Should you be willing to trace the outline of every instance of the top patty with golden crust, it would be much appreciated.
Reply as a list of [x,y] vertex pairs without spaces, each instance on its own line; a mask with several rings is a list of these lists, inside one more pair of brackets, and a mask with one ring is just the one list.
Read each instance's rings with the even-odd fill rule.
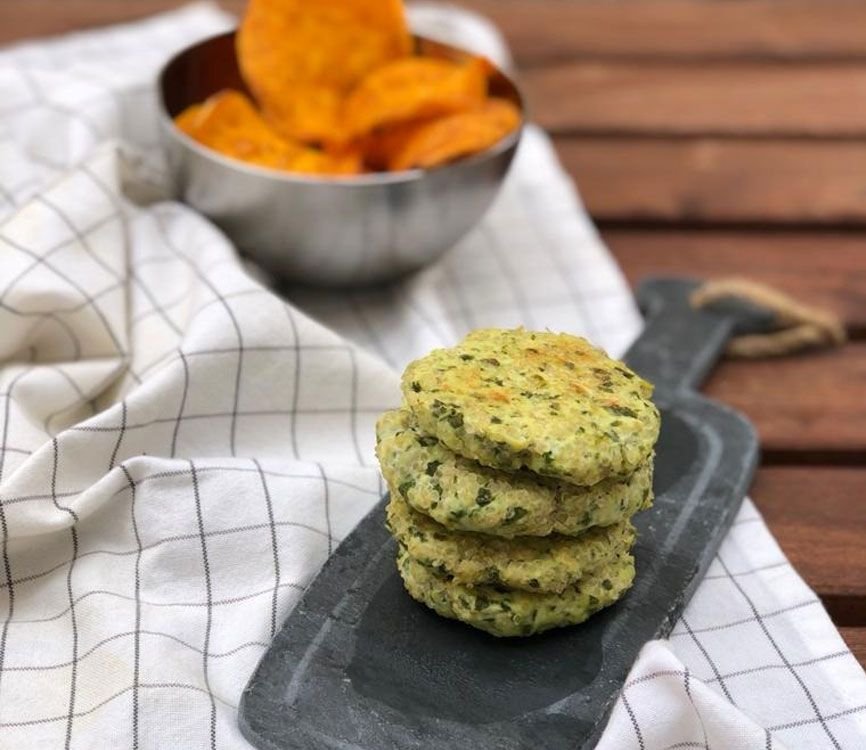
[[659,412],[651,400],[652,386],[629,369],[583,339],[566,334],[509,329],[479,329],[470,334],[456,347],[435,350],[407,366],[401,383],[404,397],[420,428],[457,453],[489,467],[510,471],[525,469],[581,485],[592,485],[608,477],[629,475],[650,456],[659,433]]

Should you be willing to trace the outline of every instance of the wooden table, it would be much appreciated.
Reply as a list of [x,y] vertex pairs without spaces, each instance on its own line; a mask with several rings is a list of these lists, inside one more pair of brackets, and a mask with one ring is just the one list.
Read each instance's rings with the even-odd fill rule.
[[[726,363],[716,371],[706,390],[747,413],[758,427],[765,456],[752,495],[790,560],[819,595],[860,661],[866,665],[866,5],[858,0],[742,0],[720,3],[692,0],[467,0],[466,4],[494,18],[512,46],[535,118],[553,134],[561,159],[579,183],[585,202],[631,282],[653,272],[702,276],[747,275],[839,312],[847,323],[851,342],[842,349],[755,363]],[[179,4],[177,0],[0,0],[0,43],[135,18]],[[242,3],[226,2],[225,6],[237,11]]]

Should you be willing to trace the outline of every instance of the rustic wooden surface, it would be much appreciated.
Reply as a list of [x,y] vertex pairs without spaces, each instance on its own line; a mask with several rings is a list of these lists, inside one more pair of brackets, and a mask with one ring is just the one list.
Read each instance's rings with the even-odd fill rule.
[[[631,282],[654,272],[710,277],[736,274],[767,281],[805,300],[836,310],[845,320],[853,341],[841,350],[757,363],[725,363],[710,379],[707,392],[747,412],[760,430],[765,459],[752,494],[785,552],[822,599],[860,661],[866,665],[866,277],[866,5],[858,0],[741,0],[725,3],[687,0],[466,0],[465,4],[490,16],[500,25],[512,47],[535,118],[551,130],[564,164],[577,180],[587,205]],[[0,43],[138,18],[180,4],[175,0],[0,0]],[[242,2],[221,3],[235,12]]]
[[866,663],[866,629],[862,628],[851,628],[841,627],[840,631],[850,648],[861,664]]

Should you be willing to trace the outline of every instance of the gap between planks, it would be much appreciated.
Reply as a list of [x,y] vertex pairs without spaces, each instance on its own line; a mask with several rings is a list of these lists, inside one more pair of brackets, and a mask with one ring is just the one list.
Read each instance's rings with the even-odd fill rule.
[[[706,279],[735,275],[748,277],[778,288],[805,303],[826,308],[841,316],[852,333],[861,334],[866,328],[866,231],[841,232],[832,230],[752,229],[715,228],[687,229],[672,227],[639,228],[625,224],[613,227],[601,224],[602,235],[633,287],[644,277],[659,275],[689,276]],[[797,361],[801,358],[788,358],[778,362]]]
[[769,453],[824,453],[859,454],[863,459],[860,465],[866,465],[866,400],[862,397],[866,389],[866,343],[853,342],[839,349],[809,352],[782,358],[753,361],[724,361],[714,370],[704,389],[707,395],[744,412],[757,426],[762,448]]
[[854,63],[807,63],[789,64],[730,61],[687,64],[679,60],[673,63],[604,61],[578,61],[525,70],[519,78],[537,123],[555,134],[610,133],[637,135],[647,133],[685,136],[706,135],[775,135],[821,137],[857,137],[866,134],[866,108],[858,105],[866,96],[866,61]]
[[[667,275],[707,278],[741,275],[771,284],[805,302],[829,308],[841,316],[853,332],[866,330],[866,242],[860,234],[833,233],[655,230],[602,230],[602,234],[632,286],[646,276]],[[786,357],[755,361],[722,361],[712,373],[705,387],[707,394],[744,412],[756,424],[763,449],[771,461],[866,465],[866,402],[861,395],[866,391],[866,341],[853,341],[838,349],[807,352]]]
[[866,534],[866,468],[849,468],[775,467],[760,469],[750,494],[769,527],[793,566],[822,599],[837,625],[866,626],[866,547],[862,544]]

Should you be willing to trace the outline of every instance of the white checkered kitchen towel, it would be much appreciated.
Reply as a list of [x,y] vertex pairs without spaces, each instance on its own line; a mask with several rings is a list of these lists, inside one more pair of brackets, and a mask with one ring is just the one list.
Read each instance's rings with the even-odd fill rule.
[[[380,496],[383,487],[372,455],[374,418],[398,400],[397,372],[408,360],[481,325],[573,330],[620,354],[640,326],[631,298],[542,133],[530,129],[502,196],[481,225],[437,266],[383,292],[291,294],[288,305],[244,272],[229,242],[206,221],[183,206],[160,198],[163,164],[156,144],[155,70],[170,52],[231,23],[215,8],[199,5],[138,24],[0,51],[0,717],[1,748],[245,748],[235,722],[239,695],[266,644],[328,555]],[[630,676],[601,745],[605,748],[866,748],[866,679],[814,596],[788,564],[749,501],[670,641],[648,644]],[[450,10],[425,8],[413,13],[414,22],[503,56],[495,35],[481,20]]]

